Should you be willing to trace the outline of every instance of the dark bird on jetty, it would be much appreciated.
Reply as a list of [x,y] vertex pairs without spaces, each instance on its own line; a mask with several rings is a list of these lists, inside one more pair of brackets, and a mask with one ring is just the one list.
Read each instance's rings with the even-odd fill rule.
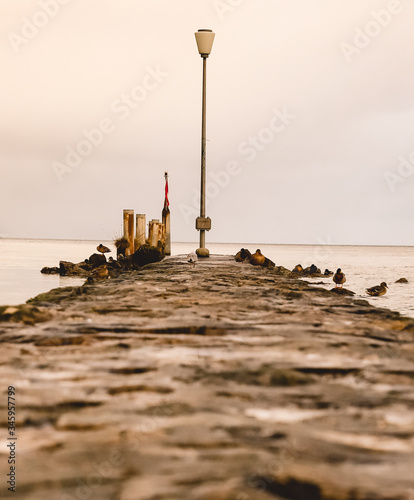
[[297,264],[299,265],[296,265],[292,271],[292,273],[298,274],[303,273],[304,270],[302,266],[300,265],[302,264]]
[[247,249],[242,248],[235,256],[235,261],[238,262],[243,262],[243,263],[249,260],[250,260],[251,256],[252,256],[249,250]]
[[106,278],[109,276],[109,272],[106,264],[103,265],[98,267],[93,270],[90,274],[95,278],[99,278],[101,279]]
[[366,293],[371,296],[381,296],[385,294],[387,290],[388,287],[386,283],[384,282],[383,281],[380,285],[374,286],[370,288],[366,289]]
[[316,265],[314,264],[312,264],[309,269],[309,272],[312,274],[314,274],[318,272],[318,269]]
[[340,284],[342,289],[342,285],[346,282],[346,278],[344,273],[342,272],[340,268],[338,268],[334,276],[333,275],[333,280],[337,286],[334,288],[338,288],[338,284],[339,286]]
[[98,245],[97,249],[100,253],[104,254],[105,253],[111,252],[111,250],[107,247],[102,244]]
[[263,254],[262,254],[260,249],[257,249],[255,253],[250,257],[250,263],[253,265],[261,266],[264,265],[266,258]]

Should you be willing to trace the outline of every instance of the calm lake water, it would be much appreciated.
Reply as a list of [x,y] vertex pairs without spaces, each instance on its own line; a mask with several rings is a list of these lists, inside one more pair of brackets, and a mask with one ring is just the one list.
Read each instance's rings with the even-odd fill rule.
[[[334,271],[340,266],[347,276],[346,287],[354,291],[358,297],[366,299],[375,305],[399,311],[403,314],[414,317],[414,247],[390,247],[297,245],[223,244],[207,244],[211,254],[224,254],[233,255],[243,246],[253,252],[259,247],[262,253],[279,265],[291,269],[298,263],[305,267],[314,263],[323,271],[327,268]],[[23,303],[30,298],[56,287],[82,285],[84,279],[44,275],[39,272],[44,267],[58,266],[60,259],[78,263],[96,252],[96,247],[100,242],[111,248],[113,257],[117,254],[112,242],[97,241],[51,240],[0,239],[0,304],[13,305]],[[389,289],[385,296],[374,298],[366,296],[365,288],[378,284],[383,281],[387,282]],[[172,243],[172,255],[187,254],[194,251],[199,246],[195,243]],[[402,277],[408,278],[409,284],[396,284],[395,281]],[[324,287],[329,288],[333,286],[332,278],[326,280]],[[322,281],[318,279],[308,281]]]

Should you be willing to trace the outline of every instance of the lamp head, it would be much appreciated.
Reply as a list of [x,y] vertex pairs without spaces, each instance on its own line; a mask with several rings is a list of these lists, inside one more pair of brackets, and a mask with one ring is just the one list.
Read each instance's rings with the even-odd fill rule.
[[200,55],[204,58],[207,58],[211,52],[214,39],[215,35],[210,29],[200,29],[195,34],[197,44]]

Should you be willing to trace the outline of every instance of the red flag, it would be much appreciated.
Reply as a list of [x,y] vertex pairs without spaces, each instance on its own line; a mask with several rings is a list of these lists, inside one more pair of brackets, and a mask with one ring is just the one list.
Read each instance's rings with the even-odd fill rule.
[[169,173],[165,172],[165,195],[164,206],[164,210],[168,210],[169,208],[168,190],[168,174]]

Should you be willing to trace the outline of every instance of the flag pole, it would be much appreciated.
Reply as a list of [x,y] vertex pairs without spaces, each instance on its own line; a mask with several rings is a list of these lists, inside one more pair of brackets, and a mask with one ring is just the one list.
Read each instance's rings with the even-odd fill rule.
[[164,225],[165,231],[165,255],[171,255],[171,245],[170,222],[169,196],[168,177],[168,172],[165,172],[164,176],[165,180],[165,190],[164,207],[162,213],[162,221]]

